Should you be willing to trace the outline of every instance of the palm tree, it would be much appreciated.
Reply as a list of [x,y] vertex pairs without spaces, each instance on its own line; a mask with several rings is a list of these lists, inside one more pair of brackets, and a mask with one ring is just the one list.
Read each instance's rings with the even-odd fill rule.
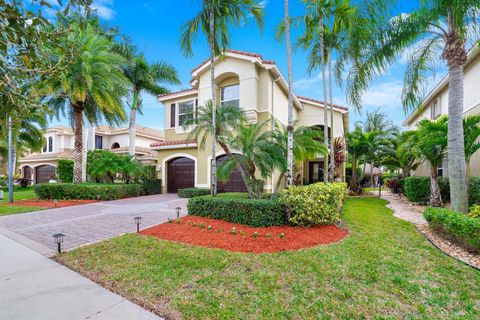
[[347,135],[347,151],[350,156],[350,160],[352,165],[352,174],[350,182],[350,190],[355,193],[357,192],[357,183],[356,174],[358,162],[359,159],[368,152],[369,146],[367,139],[365,135],[359,127],[356,127],[354,131],[349,132]]
[[293,82],[292,65],[291,42],[290,24],[289,11],[289,4],[288,0],[284,0],[284,22],[285,28],[286,46],[287,58],[288,80],[288,104],[287,145],[287,165],[286,169],[287,181],[287,188],[293,184],[293,163],[294,159],[293,150],[294,146],[293,129]]
[[132,89],[131,90],[133,95],[130,105],[129,130],[129,153],[131,156],[135,156],[136,123],[136,117],[137,111],[141,112],[141,108],[142,104],[141,95],[143,92],[154,95],[164,94],[170,92],[167,88],[161,85],[161,83],[176,84],[180,83],[176,71],[174,67],[162,61],[151,63],[147,61],[143,53],[142,53],[132,57],[123,67],[123,72],[126,78],[130,81]]
[[257,179],[257,173],[264,179],[272,175],[275,166],[284,155],[276,144],[272,143],[272,132],[266,129],[270,119],[262,123],[258,123],[240,126],[235,131],[235,135],[226,138],[228,145],[233,149],[241,153],[227,158],[218,169],[218,174],[220,178],[224,180],[228,179],[233,170],[238,167],[238,164],[245,169],[246,176],[241,175],[247,187],[250,198],[259,198],[263,189],[263,180]]
[[430,200],[429,202],[430,206],[442,206],[442,201],[439,183],[438,180],[438,168],[446,155],[447,147],[448,118],[444,116],[434,121],[426,119],[421,120],[418,124],[418,141],[416,147],[420,155],[430,164],[431,174]]
[[[219,108],[214,108],[212,101],[210,99],[204,106],[200,106],[194,115],[184,123],[184,127],[194,126],[193,130],[190,131],[187,136],[187,140],[195,140],[199,143],[200,148],[204,149],[206,144],[207,137],[211,136],[211,132],[215,129],[215,135],[216,143],[218,143],[229,157],[234,157],[227,143],[228,139],[232,134],[232,128],[237,128],[243,125],[247,122],[244,112],[235,106],[231,105],[226,105]],[[246,173],[243,167],[237,162],[237,167],[244,180],[246,180]],[[215,125],[211,122],[214,118],[216,121]],[[216,116],[211,115],[215,110]]]
[[412,13],[399,15],[389,20],[382,28],[372,29],[371,41],[369,46],[364,46],[363,55],[354,66],[349,77],[350,82],[347,88],[351,102],[356,105],[360,105],[361,95],[366,92],[369,83],[388,68],[400,54],[410,47],[415,47],[409,58],[404,84],[402,99],[406,110],[416,108],[421,102],[426,81],[435,67],[440,56],[445,60],[448,67],[449,90],[448,109],[449,120],[448,125],[448,160],[451,200],[452,210],[468,213],[468,199],[466,169],[465,148],[463,139],[457,139],[464,135],[462,122],[464,89],[463,84],[463,69],[467,59],[467,55],[465,47],[470,25],[476,25],[480,7],[480,3],[476,1],[453,1],[433,0],[422,2],[418,9]]
[[365,132],[370,132],[377,131],[386,132],[395,129],[395,127],[392,121],[388,119],[388,115],[380,111],[380,108],[372,112],[366,111],[366,119],[363,121],[359,121],[355,124],[362,127]]
[[387,149],[384,153],[380,162],[383,165],[400,169],[402,177],[408,177],[411,175],[411,171],[416,169],[420,165],[419,156],[416,151],[415,147],[418,142],[418,134],[414,129],[409,131],[399,132],[394,133],[388,140],[391,145],[387,145]]
[[113,51],[113,42],[99,33],[96,28],[89,24],[82,26],[74,24],[69,32],[60,39],[61,47],[69,50],[62,52],[56,48],[52,48],[52,59],[57,60],[62,59],[64,55],[69,55],[72,62],[60,71],[57,77],[41,79],[41,89],[49,98],[47,103],[54,114],[68,115],[74,130],[74,174],[73,183],[82,183],[83,121],[83,115],[91,123],[97,123],[103,118],[109,123],[118,124],[126,119],[121,99],[127,94],[128,81],[121,72],[125,62],[123,57]]
[[470,175],[470,162],[471,158],[480,148],[480,142],[478,141],[480,136],[480,115],[474,115],[463,118],[464,139],[465,149],[465,156],[467,168],[467,177],[471,176]]
[[[330,147],[334,144],[333,127],[334,123],[333,118],[332,58],[332,54],[341,49],[342,42],[345,37],[354,17],[355,12],[355,8],[351,6],[348,0],[335,0],[333,1],[305,1],[308,6],[313,6],[313,10],[307,13],[311,17],[298,17],[294,20],[301,20],[305,21],[305,32],[297,40],[296,45],[309,52],[307,69],[309,74],[318,67],[322,67],[322,79],[324,86],[324,101],[325,107],[324,114],[328,119],[327,112],[327,108],[325,76],[325,64],[328,65],[329,101],[330,107],[330,128],[331,132],[330,141]],[[329,180],[333,182],[335,163],[333,146],[330,149],[330,175]],[[341,83],[342,80],[338,73],[335,73],[337,83]],[[321,22],[325,24],[319,28],[318,27]],[[328,139],[328,134],[323,135]],[[317,22],[322,19],[325,21]]]
[[[228,47],[230,43],[228,26],[231,24],[237,26],[242,26],[248,17],[252,16],[255,20],[258,26],[262,29],[263,25],[263,7],[260,1],[256,0],[203,0],[200,12],[193,18],[184,23],[181,28],[181,37],[180,39],[182,52],[187,56],[193,56],[192,43],[197,34],[201,31],[208,40],[210,51],[211,97],[213,109],[217,108],[215,82],[215,57],[220,54]],[[216,161],[214,161],[216,154],[216,142],[215,134],[216,130],[214,126],[211,133],[212,138],[211,187],[212,195],[216,195],[217,184],[216,183]],[[211,122],[215,125],[217,122],[214,117]],[[211,116],[216,117],[215,110]]]
[[[294,122],[293,127],[294,127],[293,134],[293,151],[294,161],[299,161],[312,160],[328,154],[328,149],[321,141],[323,137],[323,133],[316,127],[297,126],[297,122]],[[282,124],[277,124],[276,128],[273,131],[273,141],[280,149],[283,155],[280,162],[276,164],[277,167],[280,171],[280,175],[275,186],[274,193],[277,193],[284,177],[288,170],[287,158],[288,150],[288,131]]]

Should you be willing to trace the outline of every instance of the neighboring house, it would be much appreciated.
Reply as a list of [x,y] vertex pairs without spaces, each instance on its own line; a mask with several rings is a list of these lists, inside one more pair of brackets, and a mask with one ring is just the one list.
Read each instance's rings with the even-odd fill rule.
[[[41,152],[31,154],[19,159],[19,170],[22,177],[32,180],[34,184],[46,182],[55,174],[58,160],[63,159],[73,159],[74,138],[74,134],[71,128],[60,126],[47,129],[45,133],[46,144]],[[129,138],[129,128],[114,128],[107,126],[99,126],[94,128],[86,129],[85,133],[87,136],[87,146],[88,150],[99,149],[109,150],[116,153],[128,154]],[[163,132],[158,130],[142,126],[136,126],[136,159],[145,164],[157,164],[157,157],[156,152],[150,149],[150,144],[163,141]]]
[[[427,119],[435,120],[442,115],[448,114],[448,97],[449,91],[448,74],[441,81],[428,95],[424,100],[420,108],[411,113],[404,121],[403,124],[408,130],[415,130],[419,121],[426,118]],[[480,114],[480,92],[479,88],[480,80],[480,51],[476,46],[468,54],[467,62],[464,67],[464,100],[463,117],[476,114]],[[471,159],[470,166],[470,174],[473,176],[480,176],[480,153],[476,153]],[[426,163],[422,163],[417,169],[412,172],[412,175],[425,176],[430,176],[430,166]],[[448,176],[448,162],[446,157],[438,170],[439,176]]]
[[0,177],[1,177],[7,174],[7,170],[6,165],[7,161],[4,160],[2,156],[0,156]]
[[[207,142],[205,149],[201,149],[196,141],[186,141],[190,128],[182,127],[185,120],[194,117],[196,108],[211,99],[210,72],[210,58],[196,67],[191,72],[191,89],[162,95],[157,98],[164,105],[165,121],[165,141],[151,144],[151,147],[158,152],[158,162],[161,169],[164,192],[175,192],[180,188],[193,187],[210,188],[211,142]],[[215,68],[217,100],[220,106],[225,103],[234,104],[244,111],[250,122],[262,122],[273,118],[285,125],[287,124],[288,90],[287,82],[274,62],[264,59],[258,54],[229,50],[215,64]],[[323,129],[323,102],[309,98],[294,96],[294,106],[293,115],[298,124],[304,126],[318,126]],[[304,180],[310,183],[322,180],[323,158],[299,164],[299,172]],[[334,137],[344,137],[348,120],[348,111],[345,107],[334,105]],[[247,190],[238,172],[235,171],[228,182],[218,182],[218,192],[237,191]],[[273,178],[265,180],[264,191],[271,192],[279,174],[275,174]],[[227,157],[221,147],[217,145],[216,161],[219,165]],[[336,172],[341,180],[344,176],[344,166]]]

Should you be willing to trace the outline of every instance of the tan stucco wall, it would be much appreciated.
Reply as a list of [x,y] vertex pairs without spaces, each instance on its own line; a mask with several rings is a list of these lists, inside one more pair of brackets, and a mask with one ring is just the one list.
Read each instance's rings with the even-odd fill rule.
[[[272,117],[283,124],[287,125],[288,109],[288,95],[284,88],[273,77],[270,71],[251,62],[232,57],[226,57],[216,62],[215,69],[217,99],[220,99],[220,87],[239,83],[240,101],[240,109],[244,110],[250,121],[264,122]],[[170,128],[170,104],[197,99],[199,107],[211,98],[210,79],[210,68],[205,68],[196,77],[195,88],[199,93],[189,93],[183,97],[163,100],[165,107],[165,141],[184,140],[189,136],[182,127]],[[175,149],[158,151],[160,165],[167,159],[183,153],[196,157],[197,161],[196,182],[196,187],[210,187],[210,174],[209,163],[211,155],[210,147],[211,143],[208,138],[204,149]],[[294,109],[294,119],[299,120],[299,124],[304,126],[323,125],[323,106],[305,103],[303,110]],[[334,128],[333,132],[335,137],[344,137],[342,112],[334,110]],[[278,180],[279,173],[275,172],[273,179],[269,178],[265,181],[265,191],[270,191]],[[217,145],[217,156],[224,154],[223,150]],[[272,127],[268,125],[264,129],[268,130]],[[167,172],[162,172],[167,180]],[[299,169],[304,165],[299,164]],[[161,170],[165,170],[163,165]],[[342,176],[344,170],[342,166]],[[178,110],[176,113],[178,118]]]

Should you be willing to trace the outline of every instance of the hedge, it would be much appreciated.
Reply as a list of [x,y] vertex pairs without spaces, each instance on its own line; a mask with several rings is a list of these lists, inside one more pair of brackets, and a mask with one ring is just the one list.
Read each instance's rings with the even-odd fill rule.
[[160,194],[161,192],[162,180],[160,179],[145,179],[143,186],[147,195]]
[[59,159],[58,162],[57,170],[58,176],[61,182],[68,183],[74,182],[73,181],[73,172],[74,162],[73,160],[65,159]]
[[60,200],[81,199],[110,200],[118,199],[126,197],[132,197],[144,195],[146,194],[145,186],[141,184],[82,184],[60,183],[54,183],[50,184],[40,184],[34,185],[34,191],[40,199],[56,199]]
[[289,222],[296,225],[306,226],[315,225],[328,225],[340,220],[340,215],[346,193],[347,187],[346,183],[316,183],[306,186],[293,186],[288,189],[282,191],[282,201],[290,212],[290,217]]
[[[430,177],[426,177],[412,176],[404,179],[405,183],[405,193],[408,199],[413,202],[423,204],[428,204],[430,195]],[[469,205],[480,204],[480,177],[471,177],[469,183]],[[448,178],[444,177],[439,179],[440,188],[442,199],[445,203],[450,201],[450,190]]]
[[182,198],[190,198],[200,196],[208,195],[211,193],[209,189],[201,188],[186,188],[184,189],[179,189],[177,190],[177,194]]
[[470,217],[464,214],[454,211],[442,208],[427,208],[424,213],[425,218],[431,227],[436,230],[441,232],[448,237],[464,246],[468,249],[480,252],[480,219]]
[[285,206],[279,201],[263,199],[251,199],[238,197],[220,196],[215,197],[209,196],[197,196],[189,199],[187,207],[189,214],[228,221],[234,223],[257,227],[278,226],[287,224],[286,213]]

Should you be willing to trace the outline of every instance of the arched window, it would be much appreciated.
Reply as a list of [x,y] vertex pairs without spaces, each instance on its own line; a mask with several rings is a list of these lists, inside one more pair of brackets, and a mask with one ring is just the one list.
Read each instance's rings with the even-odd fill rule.
[[53,150],[53,137],[49,137],[48,140],[48,152],[52,152]]
[[115,149],[120,148],[120,147],[119,143],[116,142],[112,144],[111,149]]

